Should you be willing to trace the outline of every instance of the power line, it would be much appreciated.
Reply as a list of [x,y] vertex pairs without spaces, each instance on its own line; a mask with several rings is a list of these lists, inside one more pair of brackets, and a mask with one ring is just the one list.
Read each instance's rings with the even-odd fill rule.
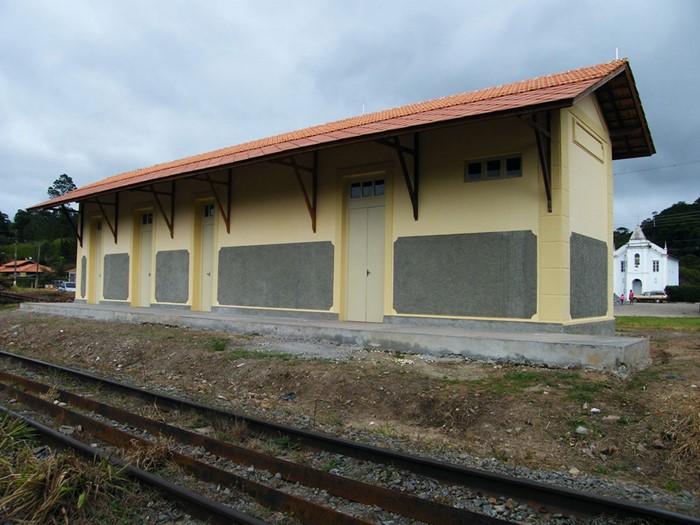
[[669,168],[673,168],[693,164],[700,163],[700,159],[686,162],[673,164],[662,166],[647,168],[642,169],[619,172],[614,173],[614,175],[619,175],[651,171]]

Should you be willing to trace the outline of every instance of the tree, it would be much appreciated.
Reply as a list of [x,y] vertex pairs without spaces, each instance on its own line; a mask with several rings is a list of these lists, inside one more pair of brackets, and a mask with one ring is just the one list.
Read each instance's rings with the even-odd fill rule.
[[689,254],[700,255],[700,197],[693,203],[679,202],[643,221],[641,225],[645,235],[650,241],[660,246],[668,245],[669,253],[677,259]]
[[47,192],[50,198],[56,198],[64,195],[78,188],[74,183],[71,177],[66,174],[61,174],[48,189]]
[[614,248],[617,249],[626,244],[629,240],[633,232],[624,227],[618,227],[614,232]]
[[11,235],[12,225],[6,213],[0,212],[0,243],[3,243],[7,242]]
[[[75,235],[70,219],[66,216],[66,212],[71,218],[75,218],[76,211],[65,206],[63,210],[55,210],[51,212],[52,218],[49,226],[50,238],[67,238]],[[61,174],[47,190],[48,195],[52,199],[62,196],[76,189],[77,188],[71,177],[66,174]]]

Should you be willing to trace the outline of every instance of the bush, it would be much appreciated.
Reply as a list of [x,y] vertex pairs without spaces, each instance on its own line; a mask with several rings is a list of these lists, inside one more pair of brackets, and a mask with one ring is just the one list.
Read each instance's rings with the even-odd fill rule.
[[682,285],[684,286],[666,286],[666,292],[671,302],[700,302],[700,286]]

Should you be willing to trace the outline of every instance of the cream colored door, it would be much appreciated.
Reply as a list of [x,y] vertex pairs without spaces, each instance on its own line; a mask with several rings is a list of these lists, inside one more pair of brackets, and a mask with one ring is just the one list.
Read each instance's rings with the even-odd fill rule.
[[102,220],[94,220],[91,226],[91,247],[89,261],[89,276],[87,302],[91,304],[98,304],[101,298],[102,294],[103,262],[102,243]]
[[206,203],[203,207],[203,213],[201,225],[200,248],[200,300],[199,302],[201,311],[211,311],[213,292],[213,277],[214,245],[214,205]]
[[369,181],[372,183],[381,182],[381,195],[370,194],[366,189],[367,196],[349,200],[347,213],[348,221],[347,238],[348,253],[347,264],[346,319],[352,321],[382,322],[384,314],[385,209],[383,195],[383,181]]
[[139,281],[138,287],[139,291],[139,297],[138,306],[143,307],[150,307],[151,302],[152,270],[152,213],[143,213],[141,220],[139,252],[139,273],[138,277]]

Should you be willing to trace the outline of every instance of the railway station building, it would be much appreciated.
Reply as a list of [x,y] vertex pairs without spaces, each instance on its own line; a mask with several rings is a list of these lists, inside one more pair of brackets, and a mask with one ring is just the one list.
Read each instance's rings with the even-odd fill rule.
[[33,208],[58,209],[78,202],[76,302],[240,315],[384,323],[414,323],[536,332],[607,334],[613,333],[613,160],[653,155],[654,146],[627,59],[345,119],[105,178]]

